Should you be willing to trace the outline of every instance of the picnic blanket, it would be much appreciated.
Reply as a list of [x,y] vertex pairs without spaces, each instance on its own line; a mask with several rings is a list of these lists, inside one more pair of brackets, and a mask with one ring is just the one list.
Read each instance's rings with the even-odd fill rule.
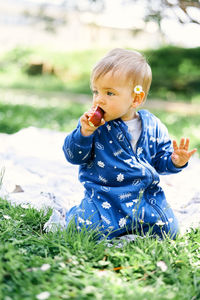
[[[65,159],[62,149],[63,142],[67,133],[32,127],[27,127],[14,134],[0,134],[0,170],[5,169],[5,173],[3,179],[3,183],[0,190],[0,197],[8,200],[14,205],[22,205],[26,208],[28,204],[39,210],[51,208],[56,209],[63,208],[67,210],[80,202],[83,196],[83,188],[78,179],[78,166],[69,164]],[[179,174],[161,176],[161,184],[166,194],[167,199],[179,221],[181,234],[191,227],[197,227],[200,223],[200,186],[199,182],[200,176],[200,160],[197,154],[191,160],[188,167]]]

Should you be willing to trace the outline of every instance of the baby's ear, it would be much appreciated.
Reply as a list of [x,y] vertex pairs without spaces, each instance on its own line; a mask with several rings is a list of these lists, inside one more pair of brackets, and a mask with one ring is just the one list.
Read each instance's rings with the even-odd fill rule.
[[133,93],[133,104],[132,102],[133,107],[136,107],[140,105],[143,101],[145,96],[145,92],[143,91],[142,90],[139,94]]

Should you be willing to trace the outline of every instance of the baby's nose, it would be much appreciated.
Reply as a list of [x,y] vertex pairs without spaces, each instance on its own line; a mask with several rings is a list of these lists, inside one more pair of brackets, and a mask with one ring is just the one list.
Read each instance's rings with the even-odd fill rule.
[[98,95],[97,99],[95,100],[97,100],[97,104],[99,104],[100,105],[105,103],[104,97],[102,95]]

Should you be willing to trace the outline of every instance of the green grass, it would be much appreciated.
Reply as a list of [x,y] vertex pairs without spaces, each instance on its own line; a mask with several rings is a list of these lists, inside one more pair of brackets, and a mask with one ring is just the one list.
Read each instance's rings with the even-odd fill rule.
[[[163,300],[168,299],[179,300],[200,300],[200,229],[191,230],[183,236],[174,241],[167,239],[161,241],[147,237],[143,239],[138,238],[134,243],[124,244],[122,248],[117,248],[119,241],[115,240],[112,247],[108,247],[105,241],[98,243],[94,240],[92,233],[84,232],[78,233],[72,227],[65,232],[49,233],[43,232],[43,226],[51,214],[51,210],[46,214],[42,211],[37,211],[31,208],[27,209],[11,206],[7,201],[0,199],[0,299],[7,300],[34,300],[42,297],[41,293],[46,292],[46,298],[54,300],[63,299],[89,300],[98,299],[108,300],[112,299]],[[74,97],[68,94],[68,91],[89,93],[88,80],[90,67],[102,54],[102,50],[98,52],[71,53],[66,57],[66,53],[55,54],[38,51],[39,54],[49,62],[54,63],[62,70],[67,70],[63,79],[50,75],[31,77],[24,73],[24,68],[28,60],[33,53],[31,50],[15,49],[4,56],[0,63],[0,132],[14,133],[25,127],[32,126],[69,132],[76,126],[78,119],[90,105],[90,97],[86,99],[81,96]],[[179,139],[183,136],[191,138],[191,148],[196,147],[200,150],[199,125],[199,112],[188,115],[187,111],[172,113],[163,109],[152,111],[167,125],[171,137]],[[165,100],[179,99],[180,95],[160,90],[157,95],[164,95]],[[194,94],[189,101],[199,102],[199,95]],[[159,266],[161,261],[167,270],[162,270]],[[0,188],[3,175],[3,169],[0,173]],[[62,95],[53,92],[62,90]],[[19,93],[14,88],[23,91]],[[25,87],[28,91],[24,92]]]
[[[62,93],[54,94],[50,92],[38,93],[23,92],[25,93],[17,93],[11,90],[4,92],[1,89],[0,94],[0,132],[10,133],[14,133],[25,127],[34,126],[41,128],[49,128],[55,130],[68,132],[75,128],[79,117],[88,109],[91,104],[91,98],[86,96],[85,100],[81,95],[73,96],[66,93]],[[163,109],[156,110],[149,109],[165,123],[169,131],[171,138],[175,138],[179,141],[181,137],[190,137],[191,141],[190,146],[192,148],[196,147],[200,151],[200,139],[199,135],[200,127],[199,122],[200,114],[195,112],[190,116],[187,111],[175,112],[169,112]],[[80,103],[79,99],[83,100]]]
[[73,129],[76,125],[77,121],[81,114],[86,110],[87,104],[81,103],[75,100],[76,101],[71,100],[66,95],[66,100],[64,99],[59,101],[56,97],[51,98],[40,96],[35,95],[37,94],[20,95],[16,96],[15,92],[10,91],[11,94],[1,94],[0,109],[0,132],[13,133],[18,131],[23,128],[31,126],[35,126],[41,128],[49,128],[55,130],[64,131],[68,131]]
[[[90,89],[89,83],[91,71],[95,63],[111,49],[92,49],[81,51],[80,50],[69,52],[58,52],[39,47],[32,48],[18,47],[0,55],[0,88],[10,88],[49,91],[64,91],[76,93],[81,93],[90,94]],[[170,101],[179,100],[189,102],[200,102],[200,47],[190,49],[168,46],[157,49],[150,49],[143,52],[148,61],[152,69],[153,79],[149,96],[151,98],[158,98]],[[53,66],[55,71],[53,75],[46,74],[34,76],[27,75],[27,66],[34,61],[41,61],[47,65]]]
[[[112,299],[163,300],[167,299],[196,300],[200,298],[200,229],[192,230],[174,241],[167,238],[162,241],[148,237],[144,239],[139,238],[133,243],[124,243],[122,248],[117,248],[119,241],[115,240],[112,247],[108,247],[104,240],[98,244],[93,238],[91,233],[77,233],[72,227],[68,231],[53,233],[44,233],[42,229],[51,212],[45,216],[43,211],[39,212],[31,208],[25,210],[20,206],[14,207],[4,200],[0,200],[0,255],[1,259],[0,270],[0,299],[25,300],[37,299],[37,296],[44,292],[48,292],[48,299],[75,299],[79,300],[98,299]],[[165,270],[158,266],[160,262],[164,262]]]
[[[76,93],[83,93],[90,94],[89,80],[91,69],[96,62],[107,50],[90,50],[84,51],[62,52],[55,52],[40,47],[36,48],[22,48],[18,47],[0,55],[0,87],[5,89],[9,88],[48,91],[64,91]],[[51,65],[56,69],[56,75],[51,75],[47,74],[34,76],[29,76],[26,72],[28,64],[35,59]]]

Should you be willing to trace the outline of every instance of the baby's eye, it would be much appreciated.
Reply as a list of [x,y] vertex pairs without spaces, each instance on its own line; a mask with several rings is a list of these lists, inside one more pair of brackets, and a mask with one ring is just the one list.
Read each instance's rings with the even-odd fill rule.
[[113,96],[115,94],[113,93],[108,91],[107,94],[109,96]]

